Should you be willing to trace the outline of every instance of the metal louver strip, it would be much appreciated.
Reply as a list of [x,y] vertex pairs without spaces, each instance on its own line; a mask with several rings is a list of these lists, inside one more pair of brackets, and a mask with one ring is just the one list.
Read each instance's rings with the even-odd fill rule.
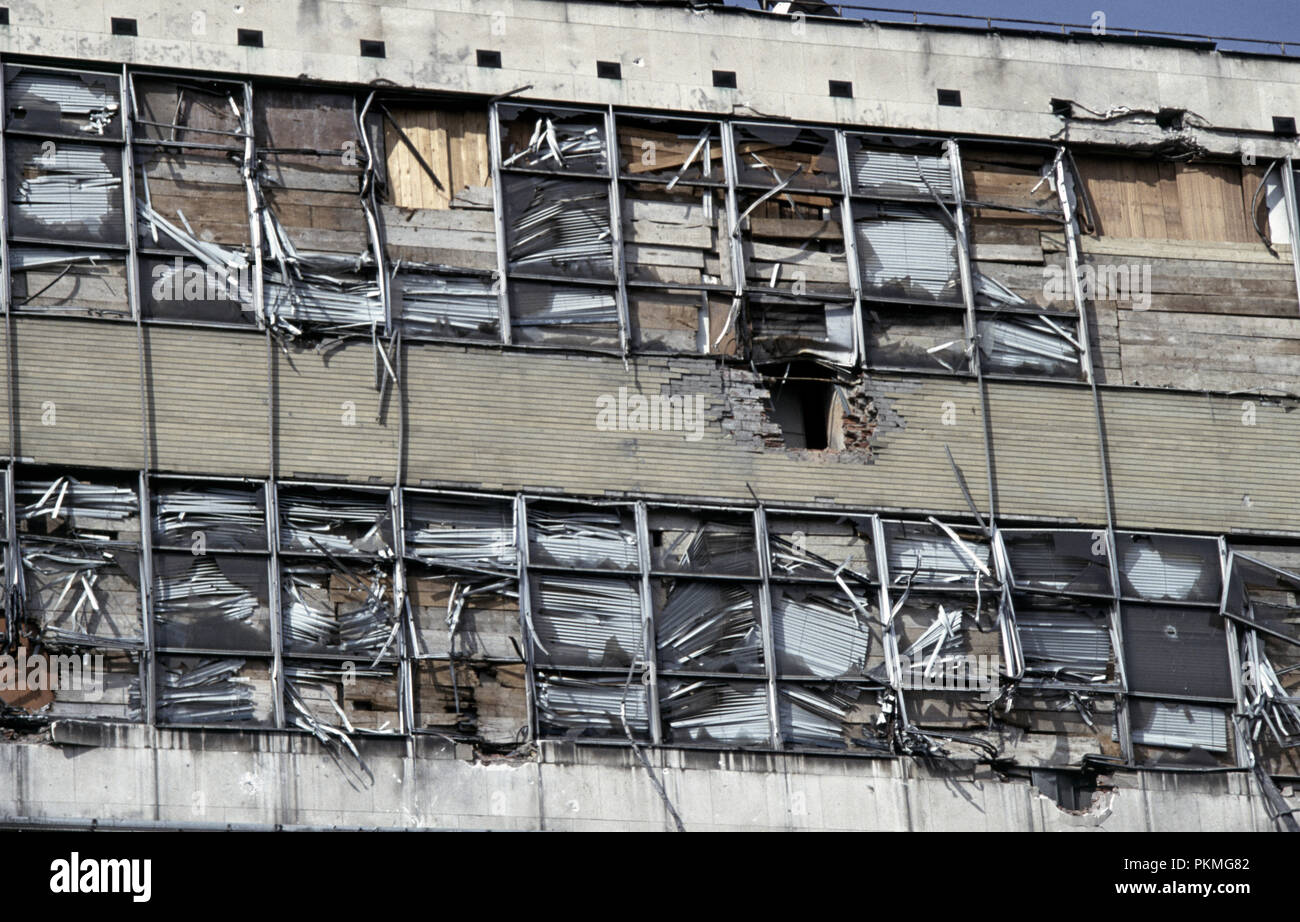
[[928,154],[914,154],[895,151],[860,148],[850,152],[850,167],[855,191],[869,191],[910,192],[920,196],[930,195],[931,191],[946,199],[954,197],[953,181],[947,157]]
[[1142,745],[1180,749],[1200,748],[1211,751],[1226,752],[1228,748],[1227,719],[1224,709],[1163,702],[1141,701],[1132,704],[1133,722],[1132,737],[1134,742]]
[[960,297],[956,239],[947,225],[930,210],[896,205],[881,206],[860,206],[855,221],[855,232],[864,290],[890,291],[897,290],[909,296],[955,301]]

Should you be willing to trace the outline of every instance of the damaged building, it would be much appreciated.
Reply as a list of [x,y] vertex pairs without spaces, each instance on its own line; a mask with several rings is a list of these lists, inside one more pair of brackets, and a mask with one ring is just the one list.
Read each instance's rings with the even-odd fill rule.
[[93,13],[25,0],[0,24],[0,296],[5,310],[4,656],[80,668],[81,682],[0,684],[0,816],[7,825],[605,828],[1295,829],[1300,763],[1300,206],[1297,189],[1300,70],[1291,47],[876,21],[823,5],[518,0],[508,5],[272,1],[191,16],[127,0]]

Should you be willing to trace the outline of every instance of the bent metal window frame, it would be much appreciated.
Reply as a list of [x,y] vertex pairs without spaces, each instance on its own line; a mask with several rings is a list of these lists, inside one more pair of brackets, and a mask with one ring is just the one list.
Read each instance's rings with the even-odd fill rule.
[[[892,689],[906,721],[909,692],[898,688],[899,631],[892,615],[915,574],[890,563],[890,530],[905,527],[971,529],[971,523],[939,524],[922,516],[755,506],[671,505],[662,501],[477,493],[460,491],[104,470],[96,473],[107,481],[140,484],[133,492],[140,521],[140,605],[144,640],[139,644],[140,720],[161,726],[231,728],[230,721],[166,721],[157,697],[164,663],[183,656],[203,658],[208,665],[260,662],[269,682],[271,709],[265,721],[232,726],[362,736],[441,732],[416,725],[416,683],[422,664],[491,664],[523,667],[526,738],[568,738],[565,733],[539,732],[539,683],[559,678],[590,684],[608,702],[629,687],[645,694],[644,705],[634,709],[642,742],[682,747],[820,750],[835,739],[793,739],[787,699],[816,701],[827,683],[852,686],[863,701]],[[204,551],[267,567],[269,643],[266,648],[164,644],[158,638],[158,581],[148,582],[153,563],[168,555],[189,554],[183,543],[159,541],[155,526],[156,496],[179,489],[246,491],[265,506],[256,541],[248,547]],[[497,572],[504,592],[518,597],[518,633],[523,650],[479,659],[453,649],[430,649],[418,639],[409,600],[408,569],[421,561],[408,550],[409,505],[421,501],[491,505],[507,514],[514,563]],[[546,575],[571,582],[625,582],[635,603],[642,646],[630,680],[626,665],[540,662],[534,644],[539,612],[532,594],[537,579]],[[369,566],[389,588],[392,634],[383,650],[297,650],[286,647],[285,578],[295,561],[326,563],[344,581]],[[674,581],[740,588],[750,591],[754,650],[762,650],[757,671],[668,666],[660,651],[658,586]],[[869,611],[879,667],[836,676],[780,669],[783,646],[772,619],[782,593],[823,591],[840,602],[840,612]],[[317,491],[322,503],[351,502],[364,494],[389,529],[383,553],[287,547],[281,528],[286,509],[282,491]],[[737,744],[710,738],[669,738],[665,697],[685,682],[748,687],[763,713],[762,735]],[[387,727],[329,726],[323,719],[300,721],[291,686],[303,668],[311,681],[336,684],[329,671],[344,669],[348,662],[390,684],[397,720]],[[1232,698],[1132,690],[1124,665],[1122,628],[1112,635],[1117,681],[1092,686],[1039,680],[1025,686],[1112,694],[1126,706],[1117,710],[1117,737],[1132,766],[1133,743],[1128,712],[1136,702],[1163,702],[1162,707],[1212,709],[1235,716],[1245,710],[1237,622],[1224,623],[1225,654],[1234,684]],[[734,522],[746,562],[740,571],[706,562],[683,567],[661,556],[657,530],[681,531],[673,522]],[[575,515],[577,543],[611,513],[623,522],[619,532],[629,544],[621,564],[596,566],[534,556],[538,526],[564,533],[565,515]],[[841,523],[847,518],[857,522],[862,561],[848,569],[853,601],[844,601],[846,571],[835,558],[811,556],[813,564],[773,569],[773,560],[802,558],[786,536],[775,540],[769,529],[787,536],[790,521]],[[23,538],[17,529],[16,482],[60,475],[56,468],[11,463],[6,468],[7,580],[23,592]],[[1078,597],[1112,604],[1112,619],[1125,604],[1220,615],[1222,599],[1130,598],[1113,587]],[[1120,538],[1159,542],[1199,541],[1215,547],[1204,563],[1226,589],[1229,557],[1224,539],[1190,535],[1122,532]],[[1024,590],[1009,566],[1001,532],[996,532],[989,553],[985,600],[995,604],[1000,586]],[[979,593],[978,586],[931,580],[915,591],[963,604]],[[1014,608],[1003,610],[1002,656],[1013,664]],[[1251,757],[1237,720],[1228,746],[1239,765]],[[627,744],[615,723],[607,734],[578,737],[589,744]],[[1055,531],[1019,528],[1007,533],[1051,536]],[[849,746],[834,751],[847,754],[880,755]],[[1086,538],[1107,537],[1105,528],[1082,533]]]

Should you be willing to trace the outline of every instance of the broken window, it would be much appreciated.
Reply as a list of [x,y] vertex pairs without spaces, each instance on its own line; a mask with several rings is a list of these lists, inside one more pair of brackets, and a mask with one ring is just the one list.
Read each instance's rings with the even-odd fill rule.
[[799,747],[816,747],[836,749],[864,749],[882,752],[890,751],[890,746],[878,735],[883,717],[874,689],[848,683],[804,683],[780,685],[777,704],[781,736],[788,744]]
[[1215,606],[1211,609],[1187,609],[1179,607],[1125,604],[1122,611],[1126,675],[1130,691],[1177,697],[1232,699],[1233,695],[1224,623]]
[[736,283],[732,266],[733,251],[726,193],[727,180],[720,126],[717,122],[618,117],[620,168],[620,206],[629,310],[634,346],[642,351],[735,354],[737,341],[731,315]]
[[1110,604],[1036,595],[1016,595],[1014,604],[1016,627],[1027,674],[1067,682],[1112,682],[1117,679],[1110,636]]
[[967,351],[964,312],[941,308],[930,308],[882,303],[864,303],[864,324],[866,335],[866,362],[872,368],[882,370],[922,370],[964,374],[970,372],[970,358]]
[[763,674],[764,656],[758,587],[733,581],[673,579],[657,581],[654,591],[656,600],[655,619],[660,668],[672,672]]
[[603,114],[598,112],[564,109],[547,109],[505,105],[498,107],[502,142],[502,165],[508,168],[584,174],[607,175],[609,171]]
[[649,519],[652,565],[655,570],[682,573],[758,576],[758,564],[755,548],[755,535],[752,517],[740,514],[716,513],[685,513],[666,509],[652,509]]
[[476,741],[482,744],[512,749],[527,737],[530,720],[527,693],[527,668],[520,664],[488,663],[477,664],[441,661],[422,660],[415,670],[415,717],[417,730],[433,731],[439,735]]
[[843,200],[841,195],[835,133],[791,126],[744,124],[736,124],[738,233],[749,297],[746,304],[754,358],[763,362],[809,354],[849,367],[856,359],[855,305],[843,223]]
[[441,495],[407,491],[405,502],[406,599],[413,632],[412,656],[418,661],[413,673],[416,730],[436,730],[499,743],[515,740],[529,725],[526,671],[517,576],[518,558],[513,504],[496,498]]
[[369,110],[382,126],[386,158],[383,168],[384,199],[379,209],[388,264],[392,265],[391,296],[393,316],[401,316],[404,334],[423,339],[468,339],[499,342],[501,338],[499,290],[494,281],[496,267],[496,232],[486,110],[453,107],[415,108],[408,101],[376,99]]
[[946,145],[927,139],[885,135],[851,134],[847,136],[849,167],[853,192],[866,196],[895,200],[916,200],[928,202],[938,198],[947,203],[956,200],[952,171]]
[[[501,136],[500,162],[505,233],[505,267],[512,279],[509,290],[513,337],[521,343],[621,351],[626,343],[619,289],[621,257],[616,251],[615,209],[612,203],[604,112],[529,108],[499,104],[494,110]],[[580,279],[593,284],[564,286],[540,283]]]
[[195,554],[188,552],[155,554],[153,561],[155,641],[158,647],[168,648],[267,653],[271,647],[268,561],[264,558],[229,554]]
[[771,558],[771,573],[773,578],[787,578],[819,582],[855,581],[868,584],[875,580],[875,562],[871,518],[864,516],[819,516],[769,513],[767,517],[768,540]]
[[1222,584],[1219,544],[1216,539],[1118,532],[1116,538],[1119,561],[1121,591],[1125,598],[1160,601],[1166,600],[1218,604]]
[[772,620],[778,671],[784,676],[792,675],[831,678],[860,679],[882,660],[883,652],[880,647],[878,608],[872,602],[873,593],[869,587],[848,588],[778,585],[772,587]]
[[698,290],[671,288],[637,288],[629,285],[629,311],[633,344],[638,351],[652,353],[695,354],[706,352],[729,355],[736,355],[738,348],[735,324],[728,325],[733,299],[732,295]]
[[1258,758],[1266,764],[1271,774],[1293,774],[1300,763],[1300,587],[1300,576],[1234,550],[1229,560],[1229,584],[1222,611],[1237,622],[1245,717],[1250,728],[1247,737]]
[[250,323],[257,319],[253,278],[256,263],[252,249],[250,206],[252,130],[246,84],[225,81],[185,80],[133,73],[129,83],[132,111],[137,240],[140,263],[141,308],[145,316],[237,324]]
[[736,148],[737,181],[740,185],[793,190],[834,190],[840,188],[838,159],[834,131],[800,126],[747,122],[733,124]]
[[762,747],[768,745],[771,733],[767,690],[762,682],[726,681],[711,679],[674,679],[661,680],[659,692],[661,713],[666,741],[679,745],[697,743],[745,747]]
[[196,656],[165,656],[158,659],[156,696],[158,721],[161,725],[178,724],[220,725],[250,723],[263,726],[273,726],[275,693],[270,661],[251,659]]
[[92,482],[64,474],[50,480],[19,480],[15,485],[19,535],[25,574],[24,593],[25,614],[35,625],[42,643],[53,649],[138,649],[143,642],[140,594],[140,522],[138,501],[134,487]]
[[933,519],[924,523],[893,521],[883,523],[892,586],[942,586],[954,588],[975,588],[982,578],[984,585],[991,587],[995,584],[989,568],[990,552],[986,536],[964,526],[949,527]]
[[253,120],[260,166],[252,193],[258,197],[265,250],[263,280],[266,318],[283,332],[297,337],[312,326],[332,328],[350,335],[373,337],[373,331],[387,323],[390,303],[380,241],[377,187],[381,168],[382,130],[378,120],[365,115],[373,93],[364,102],[349,94],[257,88]]
[[207,484],[173,480],[161,480],[156,483],[152,493],[154,519],[152,524],[155,548],[186,549],[197,555],[209,550],[250,551],[267,549],[265,496],[262,487],[235,483]]
[[329,555],[388,558],[392,556],[392,519],[387,492],[368,491],[293,485],[282,487],[279,492],[280,537],[282,549]]
[[529,547],[530,563],[577,569],[600,569],[639,570],[639,556],[635,520],[631,509],[624,507],[574,506],[566,507],[534,502],[529,509]]
[[493,342],[500,339],[500,308],[496,284],[487,276],[447,275],[411,270],[401,270],[394,274],[392,289],[393,303],[400,313],[404,333],[411,337],[425,339],[467,339]]
[[643,666],[645,644],[640,589],[636,581],[574,574],[548,573],[534,574],[531,584],[532,619],[538,661],[552,665],[611,667]]
[[6,107],[5,117],[9,267],[13,308],[106,316],[130,316],[126,270],[127,244],[123,181],[123,148],[120,79],[115,75],[10,65],[4,68]]
[[351,734],[359,732],[398,733],[402,727],[398,676],[396,666],[315,661],[286,663],[284,684],[286,720],[289,724],[311,732],[324,742],[343,733]]
[[650,737],[650,717],[647,687],[639,682],[630,684],[621,679],[609,677],[571,677],[543,672],[537,678],[537,702],[539,723],[543,732],[553,736],[620,738],[624,736],[624,722],[635,738],[644,740]]
[[1001,529],[999,533],[1008,558],[1014,586],[1022,590],[1041,590],[1059,593],[1111,596],[1112,590],[1108,551],[1104,531],[1055,531],[1045,532]]
[[1235,764],[1229,728],[1229,714],[1224,708],[1169,701],[1133,699],[1129,703],[1129,717],[1136,764],[1154,767],[1221,767]]

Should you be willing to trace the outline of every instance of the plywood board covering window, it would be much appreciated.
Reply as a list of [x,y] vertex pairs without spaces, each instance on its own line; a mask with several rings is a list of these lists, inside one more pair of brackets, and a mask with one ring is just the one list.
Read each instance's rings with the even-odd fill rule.
[[[1095,211],[1098,234],[1110,237],[1246,243],[1260,242],[1249,213],[1262,173],[1262,168],[1233,164],[1160,162],[1108,157],[1080,157],[1076,160]],[[1261,202],[1260,226],[1266,228],[1268,221]]]
[[442,188],[437,186],[406,144],[402,142],[392,123],[384,123],[391,204],[410,208],[449,209],[457,195],[467,189],[486,187],[490,183],[486,113],[424,109],[392,109],[393,119],[437,176]]

